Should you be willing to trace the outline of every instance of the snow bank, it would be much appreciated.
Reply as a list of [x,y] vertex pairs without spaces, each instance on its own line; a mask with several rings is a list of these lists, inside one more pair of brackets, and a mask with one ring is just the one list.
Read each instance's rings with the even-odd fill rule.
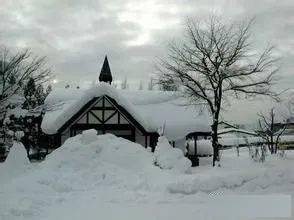
[[[294,175],[293,170],[294,152],[288,151],[286,159],[280,160],[276,157],[269,155],[265,163],[254,163],[249,157],[247,148],[240,148],[240,157],[236,157],[235,150],[222,151],[222,167],[211,168],[211,163],[195,168],[191,168],[191,173],[186,174],[159,168],[153,164],[155,154],[164,167],[173,167],[168,163],[170,157],[175,161],[183,156],[169,145],[166,138],[162,137],[154,155],[137,144],[109,134],[105,135],[96,135],[95,130],[89,130],[66,141],[63,146],[53,152],[41,164],[34,164],[36,167],[8,184],[0,184],[0,219],[15,219],[34,220],[45,219],[49,220],[62,219],[137,219],[141,216],[145,219],[195,219],[195,212],[200,220],[209,218],[211,210],[216,204],[207,200],[206,195],[214,200],[214,195],[224,195],[249,193],[254,194],[278,193],[293,195],[294,189]],[[205,214],[200,210],[204,206],[209,210]],[[191,216],[187,218],[186,214],[192,210]],[[136,218],[132,214],[133,210],[137,213]],[[183,216],[173,215],[180,212]],[[171,156],[165,158],[166,153]],[[228,203],[230,208],[233,203]]]
[[166,137],[162,136],[160,137],[159,137],[157,146],[156,146],[154,154],[155,158],[154,159],[154,163],[158,166],[163,169],[167,169],[183,173],[188,171],[188,170],[191,166],[191,161],[184,157],[182,150],[181,150],[177,148],[173,148],[169,143]]

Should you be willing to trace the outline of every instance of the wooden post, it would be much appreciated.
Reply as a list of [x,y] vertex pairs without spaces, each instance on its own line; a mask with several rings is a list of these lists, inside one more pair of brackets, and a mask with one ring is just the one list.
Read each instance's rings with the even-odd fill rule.
[[196,139],[194,135],[193,140],[194,138],[194,153],[196,157],[197,155],[197,136]]
[[195,136],[193,137],[194,141],[194,156],[192,162],[192,167],[199,166],[199,161],[197,149],[197,135],[195,138]]
[[147,144],[148,141],[148,138],[146,134],[145,137],[145,148],[149,147],[148,146],[148,142]]

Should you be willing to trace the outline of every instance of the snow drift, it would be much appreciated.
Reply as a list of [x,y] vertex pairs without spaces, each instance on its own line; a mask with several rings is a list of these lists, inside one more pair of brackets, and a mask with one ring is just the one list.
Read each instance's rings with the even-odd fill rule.
[[[170,146],[164,137],[160,138],[157,151],[153,154],[140,145],[110,134],[102,135],[97,135],[95,130],[89,130],[67,140],[63,145],[48,156],[45,161],[38,164],[32,164],[32,169],[24,169],[25,176],[21,174],[5,184],[0,183],[0,219],[25,219],[34,220],[45,219],[49,220],[56,219],[155,219],[177,219],[181,218],[188,219],[195,219],[195,212],[200,219],[207,219],[201,217],[201,207],[205,206],[210,213],[212,205],[204,196],[230,193],[289,193],[294,194],[294,177],[292,168],[294,159],[294,155],[289,154],[285,161],[269,156],[265,163],[254,163],[249,158],[247,148],[240,149],[240,157],[236,157],[235,150],[224,151],[222,157],[222,167],[213,168],[210,163],[193,169],[187,174],[178,171],[173,172],[178,167],[178,161],[186,161],[182,154]],[[135,211],[138,215],[133,218],[131,210]],[[186,204],[191,204],[191,208],[182,208]],[[195,211],[189,217],[185,215],[191,211]],[[187,166],[179,166],[184,171]],[[118,210],[124,210],[124,216]],[[174,215],[181,212],[182,216]],[[158,165],[154,166],[155,160]]]

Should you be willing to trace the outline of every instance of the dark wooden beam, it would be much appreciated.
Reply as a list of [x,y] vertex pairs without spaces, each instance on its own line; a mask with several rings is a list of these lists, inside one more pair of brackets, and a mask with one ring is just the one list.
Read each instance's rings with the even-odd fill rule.
[[[103,124],[103,120],[102,122],[100,118],[99,120],[99,117],[95,115],[92,111],[89,111],[90,114],[94,117],[102,124]],[[88,124],[89,124],[89,123],[88,122]]]
[[117,113],[118,113],[117,109],[116,111],[106,118],[104,122],[105,123],[110,119]]
[[93,106],[95,107],[91,108],[91,110],[116,110],[116,108],[107,106],[103,107],[97,107]]
[[91,100],[85,105],[73,116],[59,129],[58,128],[58,133],[62,133],[65,129],[69,128],[71,124],[75,122],[80,117],[82,113],[86,112],[87,110],[88,109],[96,102],[98,98],[94,98]]
[[133,127],[131,131],[132,132],[133,140],[135,143],[136,141],[135,128]]
[[107,99],[110,104],[114,105],[123,116],[132,124],[139,130],[144,134],[148,133],[147,132],[143,126],[137,121],[135,119],[130,113],[126,111],[126,109],[119,105],[116,101],[117,100],[115,100],[110,97],[106,95],[105,94],[105,99]]
[[148,137],[149,136],[145,135],[145,148],[147,148],[148,144]]
[[132,125],[128,124],[75,124],[73,125],[72,125],[71,129],[82,130],[90,129],[103,130],[131,130],[135,128]]
[[103,96],[102,104],[103,106],[102,117],[102,121],[105,122],[105,97]]

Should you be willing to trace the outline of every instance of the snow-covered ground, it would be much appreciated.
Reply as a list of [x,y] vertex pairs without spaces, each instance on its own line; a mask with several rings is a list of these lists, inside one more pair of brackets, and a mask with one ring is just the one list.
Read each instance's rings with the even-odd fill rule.
[[[165,149],[154,154],[139,145],[109,134],[97,136],[94,131],[90,130],[67,140],[64,145],[49,155],[45,161],[41,163],[27,164],[27,160],[19,160],[22,145],[15,144],[8,163],[0,164],[0,219],[6,220],[15,219],[49,220],[62,219],[144,219],[229,219],[228,215],[233,215],[232,219],[241,219],[235,216],[239,214],[244,217],[236,207],[236,200],[229,196],[240,195],[264,196],[266,202],[258,205],[258,198],[250,200],[265,216],[273,210],[270,205],[269,195],[294,195],[294,174],[293,170],[294,158],[294,153],[288,151],[286,159],[281,159],[275,156],[268,156],[263,164],[250,161],[247,149],[242,149],[238,158],[234,149],[222,151],[222,167],[211,167],[211,158],[200,158],[200,167],[187,169],[187,163],[177,150],[168,147],[163,138],[160,143]],[[170,155],[171,161],[181,161],[175,168],[169,164],[168,158],[163,157],[162,153]],[[288,209],[285,201],[280,203],[277,209]],[[3,179],[4,174],[11,177],[8,179]],[[283,211],[285,217],[290,213]],[[244,209],[251,206],[244,204]],[[14,172],[10,175],[12,168]],[[228,213],[226,217],[223,212]]]

